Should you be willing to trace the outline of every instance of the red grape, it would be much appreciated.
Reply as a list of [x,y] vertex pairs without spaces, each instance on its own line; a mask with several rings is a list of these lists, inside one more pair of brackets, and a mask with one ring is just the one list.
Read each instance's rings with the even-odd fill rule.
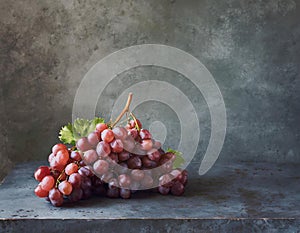
[[80,161],[81,159],[81,154],[77,151],[72,151],[70,155],[70,158],[76,161]]
[[139,169],[135,169],[131,171],[131,176],[133,180],[139,181],[143,179],[145,174],[144,175],[144,171]]
[[78,173],[74,173],[70,175],[68,179],[69,183],[75,188],[80,188],[81,182],[81,175]]
[[45,176],[40,183],[41,188],[46,191],[47,191],[51,190],[54,186],[55,182],[54,178],[50,175],[46,176]]
[[67,195],[71,194],[73,188],[71,184],[67,181],[62,181],[58,186],[59,191],[64,195]]
[[62,205],[63,203],[63,196],[61,192],[56,188],[54,188],[49,191],[49,196],[48,196],[52,205],[57,206],[57,207]]
[[155,161],[159,161],[161,157],[161,156],[158,150],[156,149],[153,149],[149,150],[147,154],[149,159]]
[[127,162],[128,168],[133,169],[137,169],[142,167],[142,163],[141,159],[137,156],[132,156],[131,158],[127,160]]
[[107,143],[108,143],[112,142],[114,138],[114,134],[112,130],[108,129],[104,129],[106,130],[102,131],[101,136],[102,140]]
[[125,128],[121,127],[116,127],[113,129],[112,130],[114,134],[114,137],[118,139],[123,139],[127,137],[127,130]]
[[71,163],[67,165],[65,169],[65,173],[68,175],[70,175],[74,173],[78,173],[77,172],[79,168],[78,165],[74,163]]
[[122,188],[120,190],[120,197],[122,197],[124,199],[129,199],[131,197],[131,193],[130,189],[126,189]]
[[118,159],[121,161],[125,161],[129,159],[130,157],[130,153],[126,151],[121,152],[118,156]]
[[45,176],[50,175],[50,170],[48,166],[41,166],[35,171],[34,176],[37,181],[41,181]]
[[184,192],[184,185],[182,184],[178,181],[176,181],[171,188],[171,193],[174,195],[179,196],[183,194]]
[[66,150],[61,150],[59,151],[58,151],[55,157],[56,160],[58,164],[63,165],[63,166],[66,165],[69,159],[69,152]]

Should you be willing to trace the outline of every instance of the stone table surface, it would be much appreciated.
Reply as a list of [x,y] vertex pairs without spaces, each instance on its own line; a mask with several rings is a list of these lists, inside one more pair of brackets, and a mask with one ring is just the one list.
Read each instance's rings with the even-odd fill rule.
[[[180,197],[170,196],[163,196],[150,191],[135,193],[130,200],[118,199],[111,199],[104,197],[96,197],[73,204],[68,204],[61,207],[54,207],[42,199],[35,197],[33,191],[37,183],[33,178],[33,172],[41,162],[18,164],[6,178],[0,187],[0,232],[81,232],[154,232],[266,232],[300,232],[300,164],[241,163],[229,164],[216,164],[204,177],[192,172],[185,194]],[[198,164],[191,164],[189,170],[196,171]]]

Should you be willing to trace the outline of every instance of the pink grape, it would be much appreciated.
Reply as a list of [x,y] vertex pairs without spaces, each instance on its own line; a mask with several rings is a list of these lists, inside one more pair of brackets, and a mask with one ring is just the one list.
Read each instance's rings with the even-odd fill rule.
[[126,188],[130,187],[131,180],[129,176],[125,174],[120,174],[118,178],[119,184],[122,188]]
[[81,159],[81,154],[77,151],[72,151],[70,155],[70,158],[76,161],[80,161]]
[[94,147],[96,147],[99,141],[99,140],[98,136],[96,132],[93,132],[89,134],[87,138],[90,145]]
[[106,173],[108,171],[109,167],[108,161],[107,163],[105,160],[98,160],[94,163],[93,167],[94,171],[98,174],[102,175]]
[[80,151],[84,152],[88,150],[92,149],[92,147],[89,143],[87,137],[82,137],[84,138],[81,138],[77,141],[76,146]]
[[100,158],[104,158],[108,157],[108,156],[111,152],[111,148],[109,144],[103,141],[99,142],[96,149],[97,153]]
[[93,150],[89,150],[85,152],[84,151],[83,157],[86,164],[91,164],[95,162],[98,158],[98,156],[95,150],[91,149]]
[[110,147],[111,146],[113,152],[118,153],[122,152],[123,150],[123,144],[121,140],[120,139],[116,139],[114,140],[110,143]]

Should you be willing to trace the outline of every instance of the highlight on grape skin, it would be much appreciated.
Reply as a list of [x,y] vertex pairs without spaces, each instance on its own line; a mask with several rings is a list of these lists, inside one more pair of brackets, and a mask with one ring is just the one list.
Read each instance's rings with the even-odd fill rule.
[[[34,177],[39,183],[34,191],[37,196],[45,199],[55,206],[61,206],[65,203],[72,203],[80,200],[89,198],[93,195],[127,199],[131,197],[135,192],[150,189],[154,189],[162,195],[172,194],[178,196],[183,195],[187,182],[188,172],[179,168],[183,159],[178,151],[168,149],[167,151],[163,150],[160,142],[155,140],[147,129],[142,128],[142,123],[129,111],[129,107],[132,96],[130,93],[125,107],[117,119],[113,122],[109,122],[105,123],[103,119],[97,117],[92,120],[86,120],[80,119],[80,124],[85,126],[81,129],[77,127],[78,132],[73,132],[75,124],[63,127],[59,137],[62,142],[53,146],[48,157],[49,166],[41,166],[34,172]],[[116,125],[127,111],[128,115],[126,126]],[[75,136],[80,134],[80,138]]]

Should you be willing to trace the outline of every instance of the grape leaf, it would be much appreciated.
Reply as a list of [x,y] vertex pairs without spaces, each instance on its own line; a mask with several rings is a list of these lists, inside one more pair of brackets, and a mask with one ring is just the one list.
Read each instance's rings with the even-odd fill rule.
[[167,152],[175,154],[176,158],[175,156],[175,160],[173,164],[173,168],[180,168],[185,162],[185,160],[183,156],[182,157],[182,153],[176,150],[174,150],[170,148],[168,148],[166,152]]
[[67,144],[75,145],[75,139],[73,135],[72,125],[73,124],[69,123],[65,126],[63,126],[59,133],[59,138],[62,143]]
[[82,137],[86,137],[90,133],[94,131],[98,123],[104,123],[104,119],[96,117],[97,118],[91,119],[93,120],[81,119],[76,119],[73,124],[69,123],[60,130],[59,134],[59,138],[63,143],[68,144],[75,145],[77,140],[81,138]]

